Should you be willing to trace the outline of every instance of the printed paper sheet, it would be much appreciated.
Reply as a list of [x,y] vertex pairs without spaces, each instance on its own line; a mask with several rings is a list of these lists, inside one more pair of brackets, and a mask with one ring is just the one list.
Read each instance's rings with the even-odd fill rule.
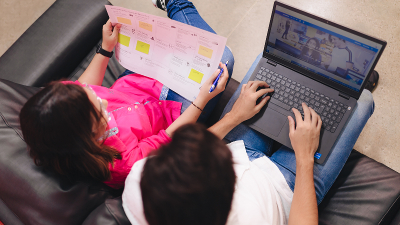
[[115,6],[106,6],[108,14],[113,25],[120,22],[122,25],[115,50],[116,57],[122,66],[134,72],[156,79],[188,100],[193,101],[198,94],[201,86],[211,75],[217,68],[222,56],[227,38],[173,20]]

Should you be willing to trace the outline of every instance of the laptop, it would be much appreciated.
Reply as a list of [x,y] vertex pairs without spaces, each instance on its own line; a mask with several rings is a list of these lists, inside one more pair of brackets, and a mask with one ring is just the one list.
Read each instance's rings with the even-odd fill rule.
[[260,80],[265,81],[275,90],[266,106],[255,116],[244,123],[254,129],[288,147],[292,148],[289,136],[288,114],[294,118],[291,108],[296,108],[302,113],[301,103],[304,102],[321,116],[323,123],[321,130],[320,144],[315,156],[316,163],[322,164],[333,147],[348,119],[357,105],[358,100],[386,45],[386,42],[319,17],[276,1],[273,8],[267,36],[262,57],[252,75],[250,81]]

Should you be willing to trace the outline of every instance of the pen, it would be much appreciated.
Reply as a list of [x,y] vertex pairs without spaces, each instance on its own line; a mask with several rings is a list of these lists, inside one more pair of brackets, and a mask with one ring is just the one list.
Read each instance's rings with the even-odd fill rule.
[[[214,91],[214,90],[218,83],[220,77],[224,70],[225,69],[221,68],[220,72],[215,80],[212,85],[209,91],[210,94],[212,91]],[[227,66],[227,65],[229,61],[230,60],[226,61],[225,66]]]

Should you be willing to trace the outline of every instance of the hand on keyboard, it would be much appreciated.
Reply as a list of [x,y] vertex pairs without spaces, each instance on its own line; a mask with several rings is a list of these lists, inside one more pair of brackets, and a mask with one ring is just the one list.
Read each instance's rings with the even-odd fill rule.
[[289,135],[293,149],[294,149],[297,162],[309,162],[314,163],[314,154],[318,148],[319,142],[320,132],[322,124],[322,121],[320,117],[313,109],[308,107],[304,102],[302,105],[304,116],[304,121],[301,114],[296,108],[292,109],[296,119],[296,124],[292,117],[288,116],[290,130]]
[[[258,105],[264,98],[269,96],[270,99],[272,95],[272,92],[268,92],[262,95],[262,96],[257,99],[256,104]],[[259,90],[266,89],[266,87],[259,87],[258,89],[257,87],[257,93]]]
[[242,122],[249,119],[259,112],[261,109],[267,102],[270,98],[270,96],[264,97],[257,105],[257,100],[266,94],[271,93],[275,90],[269,88],[269,86],[266,82],[260,81],[251,81],[242,86],[241,93],[239,97],[236,101],[230,113],[238,120]]

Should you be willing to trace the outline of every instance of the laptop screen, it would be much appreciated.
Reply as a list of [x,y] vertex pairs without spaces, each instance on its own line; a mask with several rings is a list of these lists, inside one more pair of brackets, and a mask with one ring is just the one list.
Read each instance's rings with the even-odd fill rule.
[[273,20],[271,24],[266,51],[271,54],[304,68],[314,73],[334,81],[346,87],[355,91],[359,91],[366,77],[371,69],[383,45],[354,34],[319,21],[303,14],[298,13],[286,8],[277,5],[272,17]]

